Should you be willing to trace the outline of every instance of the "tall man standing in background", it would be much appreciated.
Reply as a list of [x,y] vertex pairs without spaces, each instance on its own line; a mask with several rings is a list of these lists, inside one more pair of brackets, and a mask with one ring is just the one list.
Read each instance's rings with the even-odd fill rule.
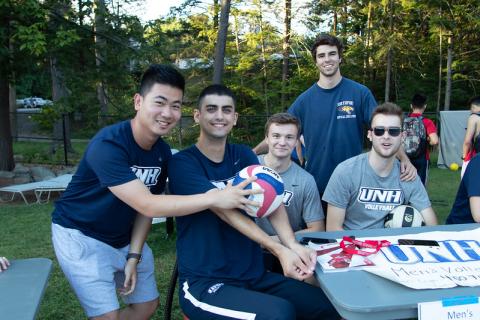
[[[342,76],[340,72],[340,64],[342,60],[343,46],[339,39],[331,35],[321,34],[316,40],[311,49],[313,59],[319,71],[319,80],[297,98],[288,111],[300,120],[306,148],[306,170],[314,176],[321,198],[330,177],[337,164],[362,152],[363,142],[363,128],[369,126],[369,120],[373,111],[377,104],[370,90],[365,86]],[[397,156],[401,161],[401,180],[413,180],[417,172],[402,149]],[[253,149],[258,154],[266,152],[267,147],[264,142]],[[328,205],[322,200],[323,209],[325,213]]]

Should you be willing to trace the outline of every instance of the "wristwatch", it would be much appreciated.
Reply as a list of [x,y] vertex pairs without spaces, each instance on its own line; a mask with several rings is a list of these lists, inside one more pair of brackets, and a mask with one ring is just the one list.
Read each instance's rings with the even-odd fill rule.
[[126,261],[127,260],[131,258],[137,259],[138,261],[138,263],[140,263],[142,259],[142,254],[138,253],[128,253],[126,257]]

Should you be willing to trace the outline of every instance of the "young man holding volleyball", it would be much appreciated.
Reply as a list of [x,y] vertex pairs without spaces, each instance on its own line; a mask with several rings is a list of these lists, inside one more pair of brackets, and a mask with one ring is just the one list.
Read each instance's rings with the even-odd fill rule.
[[[299,281],[311,276],[316,262],[315,252],[302,246],[295,240],[283,204],[268,217],[278,233],[282,243],[273,240],[257,226],[252,218],[237,210],[198,210],[197,214],[177,218],[177,252],[180,286],[179,295],[181,308],[187,316],[194,319],[339,319],[338,314],[320,289]],[[213,85],[204,89],[200,95],[197,108],[194,112],[194,119],[200,128],[200,135],[195,145],[174,155],[169,170],[170,191],[174,194],[184,195],[214,191],[225,187],[244,167],[258,163],[256,156],[247,146],[227,143],[227,137],[237,120],[234,95],[229,89],[221,85]],[[282,275],[264,271],[261,245],[274,253],[280,260],[288,278]]]
[[437,219],[430,202],[426,191],[418,176],[412,182],[400,181],[400,163],[395,157],[401,145],[403,136],[402,129],[402,109],[393,103],[384,103],[375,109],[371,118],[371,128],[367,135],[372,144],[372,149],[368,152],[351,158],[339,164],[334,171],[327,185],[323,198],[328,204],[327,222],[326,227],[327,231],[375,228],[384,228],[384,217],[395,207],[402,204],[409,204],[421,212],[426,225],[437,225]]

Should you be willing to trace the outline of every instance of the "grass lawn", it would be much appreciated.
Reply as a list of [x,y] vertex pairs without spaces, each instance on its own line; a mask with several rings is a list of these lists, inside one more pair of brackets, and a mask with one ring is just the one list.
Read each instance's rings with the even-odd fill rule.
[[[0,233],[2,237],[0,248],[0,254],[11,259],[18,259],[34,257],[44,257],[52,259],[54,263],[53,268],[46,292],[37,319],[86,319],[80,305],[56,261],[51,241],[50,221],[53,204],[27,206],[20,204],[8,205],[0,205]],[[173,267],[175,256],[175,244],[174,235],[167,239],[165,229],[165,223],[152,225],[152,230],[147,241],[153,250],[155,261],[157,282],[160,293],[160,305],[153,319],[163,319],[163,311],[165,296],[171,271]],[[181,319],[177,301],[175,296],[172,314],[172,319]]]
[[[12,259],[35,257],[47,257],[54,261],[53,271],[41,306],[38,319],[86,319],[80,305],[69,286],[56,261],[51,243],[50,224],[53,204],[25,206],[22,202],[17,204],[7,205],[0,205],[0,233],[2,237],[0,249],[0,254]],[[149,236],[148,242],[154,253],[155,259],[157,282],[161,296],[160,300],[161,304],[156,313],[154,319],[162,319],[165,295],[175,255],[175,242],[173,238],[167,239],[164,224],[158,224],[152,226],[152,231]],[[431,168],[430,173],[428,191],[435,211],[439,217],[439,221],[443,224],[451,208],[460,180],[460,172]],[[181,319],[177,301],[175,296],[172,319]],[[435,158],[432,163],[437,163]]]

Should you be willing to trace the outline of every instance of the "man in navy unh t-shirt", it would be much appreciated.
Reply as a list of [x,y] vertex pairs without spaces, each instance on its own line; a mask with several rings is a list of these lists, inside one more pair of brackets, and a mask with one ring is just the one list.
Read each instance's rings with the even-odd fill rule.
[[[244,196],[253,192],[242,189],[248,182],[216,192],[201,195],[179,196],[161,195],[165,186],[167,164],[171,157],[170,147],[160,138],[172,129],[180,118],[185,81],[182,75],[172,67],[163,65],[152,65],[142,76],[139,93],[134,96],[136,115],[133,119],[104,128],[89,143],[76,173],[62,197],[56,204],[52,219],[52,240],[58,261],[88,317],[95,319],[146,319],[152,316],[158,304],[158,294],[155,281],[152,251],[144,243],[151,225],[151,217],[171,215],[178,216],[209,208],[242,208],[248,201]],[[116,291],[118,287],[127,307],[120,311]]]
[[[179,296],[182,310],[190,319],[339,319],[338,315],[320,288],[314,287],[298,280],[303,280],[312,275],[316,259],[315,252],[302,246],[296,241],[283,205],[268,217],[283,243],[273,240],[257,226],[252,218],[237,210],[200,210],[195,214],[177,218],[177,254],[180,284]],[[249,165],[258,164],[257,156],[246,146],[227,143],[227,137],[237,120],[233,92],[221,85],[212,85],[202,91],[193,117],[200,127],[200,134],[197,144],[176,154],[169,166],[170,191],[174,194],[185,195],[214,191],[225,187],[241,169]],[[261,245],[278,257],[288,277],[264,270]]]

